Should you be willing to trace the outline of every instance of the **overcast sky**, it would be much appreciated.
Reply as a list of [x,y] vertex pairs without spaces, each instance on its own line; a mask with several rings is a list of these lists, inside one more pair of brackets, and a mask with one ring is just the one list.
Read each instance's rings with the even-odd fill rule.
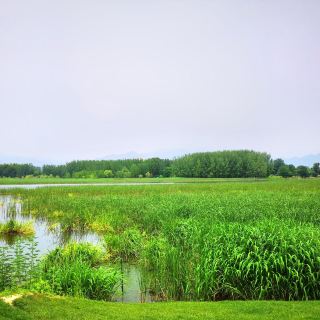
[[106,155],[126,153],[133,150],[139,153],[163,152],[167,150],[184,150],[189,151],[231,149],[251,149],[269,152],[274,156],[288,157],[320,152],[320,0],[313,0],[261,0],[207,1],[147,0],[143,1],[101,0],[0,0],[0,155],[11,155],[57,161],[76,159],[100,158]]

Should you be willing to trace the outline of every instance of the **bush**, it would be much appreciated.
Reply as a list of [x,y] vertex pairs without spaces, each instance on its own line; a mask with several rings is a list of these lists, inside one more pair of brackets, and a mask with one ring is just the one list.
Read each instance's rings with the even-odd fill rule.
[[289,166],[285,165],[283,165],[279,168],[278,173],[281,177],[287,178],[291,176],[291,172],[290,171]]
[[311,172],[309,168],[305,166],[298,166],[296,170],[298,175],[303,178],[306,178],[310,176],[311,174]]

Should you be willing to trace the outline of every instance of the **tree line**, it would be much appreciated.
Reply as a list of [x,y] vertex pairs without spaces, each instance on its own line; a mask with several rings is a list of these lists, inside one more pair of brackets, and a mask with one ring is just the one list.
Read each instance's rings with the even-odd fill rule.
[[144,159],[106,160],[86,160],[72,161],[62,165],[44,165],[41,167],[37,167],[31,164],[0,164],[0,177],[20,177],[37,176],[71,178],[98,178],[163,177],[225,178],[241,178],[252,177],[263,178],[272,175],[278,175],[286,178],[294,176],[308,177],[320,175],[319,163],[315,163],[311,168],[304,166],[300,166],[296,167],[290,164],[285,164],[284,160],[280,159],[272,160],[270,155],[266,153],[247,150],[237,150],[233,151],[228,151],[206,152],[188,154],[172,160],[156,158]]
[[314,163],[312,167],[309,168],[309,167],[301,165],[296,167],[294,165],[290,164],[285,164],[284,160],[279,158],[273,161],[273,174],[287,178],[295,176],[299,176],[303,178],[306,178],[311,176],[316,177],[320,175],[320,163]]

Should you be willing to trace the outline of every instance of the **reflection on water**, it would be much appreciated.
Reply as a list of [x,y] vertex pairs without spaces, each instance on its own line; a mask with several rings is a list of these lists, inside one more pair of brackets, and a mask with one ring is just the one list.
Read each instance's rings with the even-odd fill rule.
[[[11,196],[8,195],[4,196],[0,196],[0,223],[4,223],[12,219],[21,222],[33,221],[35,232],[34,240],[38,243],[39,254],[44,254],[58,246],[63,245],[71,241],[82,242],[89,242],[95,245],[100,243],[100,238],[95,233],[84,231],[61,232],[59,227],[52,230],[49,229],[49,222],[42,218],[34,220],[29,213],[24,212],[20,199],[14,198]],[[17,235],[5,235],[0,238],[0,246],[5,244],[8,245],[12,245],[17,238]]]
[[122,302],[151,302],[152,300],[148,290],[143,288],[140,268],[136,265],[125,263],[120,264],[120,268],[123,275],[123,280],[122,284],[117,293],[113,296],[113,301]]

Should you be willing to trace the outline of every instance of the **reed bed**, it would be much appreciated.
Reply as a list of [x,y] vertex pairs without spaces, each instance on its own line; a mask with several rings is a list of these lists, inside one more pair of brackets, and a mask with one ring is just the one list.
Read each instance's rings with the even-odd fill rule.
[[270,179],[266,181],[239,181],[204,184],[137,186],[94,186],[45,188],[33,190],[10,190],[10,194],[15,194],[23,199],[22,211],[35,217],[42,217],[53,223],[59,223],[63,230],[90,229],[105,235],[107,250],[111,258],[139,262],[145,271],[143,283],[156,298],[164,300],[280,299],[285,300],[320,299],[320,179]]

